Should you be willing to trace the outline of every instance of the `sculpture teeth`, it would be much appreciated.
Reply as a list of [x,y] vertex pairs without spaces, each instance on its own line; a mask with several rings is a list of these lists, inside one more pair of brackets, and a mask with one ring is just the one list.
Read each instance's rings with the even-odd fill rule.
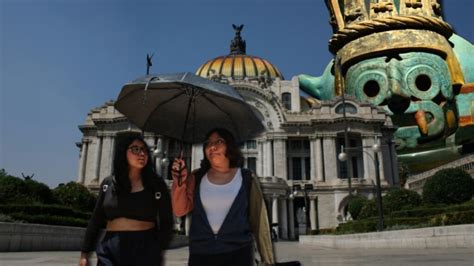
[[418,110],[415,114],[415,119],[421,133],[425,135],[429,134],[428,133],[428,126],[427,124],[425,111],[421,110]]

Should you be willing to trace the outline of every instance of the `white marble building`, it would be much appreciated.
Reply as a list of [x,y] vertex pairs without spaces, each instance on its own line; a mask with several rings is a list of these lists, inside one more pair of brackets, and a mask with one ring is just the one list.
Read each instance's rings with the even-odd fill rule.
[[[395,150],[391,143],[394,128],[389,117],[380,109],[369,104],[357,102],[355,98],[345,97],[350,147],[363,147],[351,153],[348,162],[349,167],[339,161],[337,156],[344,142],[344,130],[345,124],[342,111],[342,98],[336,98],[331,101],[319,102],[300,91],[297,76],[286,81],[274,65],[263,59],[245,54],[245,47],[236,37],[231,46],[231,54],[210,60],[198,68],[197,74],[220,82],[225,82],[236,88],[247,102],[258,114],[266,128],[264,133],[242,145],[242,150],[245,157],[245,167],[254,171],[261,179],[271,222],[278,223],[278,235],[284,239],[293,239],[299,234],[305,234],[311,230],[333,228],[347,219],[346,209],[348,194],[348,175],[352,176],[352,192],[371,198],[375,195],[375,168],[373,158],[374,153],[369,147],[377,142],[381,145],[379,172],[383,189],[398,185],[398,174]],[[97,190],[99,182],[112,173],[112,162],[115,138],[125,132],[140,131],[115,109],[111,100],[100,107],[92,109],[87,116],[85,123],[79,127],[83,134],[82,141],[77,144],[80,149],[79,169],[77,181],[87,186],[92,190]],[[156,159],[157,171],[168,180],[168,162],[162,158],[167,157],[169,162],[177,153],[178,144],[173,140],[145,132],[145,140],[154,150],[158,145],[165,153],[159,153]],[[188,148],[185,155],[191,168],[197,168],[202,158],[202,145],[196,145]]]

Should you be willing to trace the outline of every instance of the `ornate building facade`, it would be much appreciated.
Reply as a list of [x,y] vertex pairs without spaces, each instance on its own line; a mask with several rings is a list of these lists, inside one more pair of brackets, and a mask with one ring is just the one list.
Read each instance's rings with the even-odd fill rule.
[[[360,102],[354,97],[338,97],[322,102],[300,90],[298,76],[286,81],[276,66],[264,59],[246,54],[246,45],[240,34],[241,27],[236,27],[236,36],[231,43],[230,54],[217,57],[204,63],[195,73],[200,76],[235,87],[260,118],[266,130],[257,137],[242,144],[241,148],[245,159],[244,166],[255,172],[261,181],[271,223],[277,224],[279,238],[294,239],[297,235],[320,229],[333,228],[350,218],[347,213],[348,191],[348,176],[351,176],[352,193],[371,198],[375,195],[375,180],[378,170],[383,191],[392,186],[399,186],[396,154],[391,140],[396,129],[388,116],[382,109],[367,102]],[[141,132],[113,107],[114,102],[110,101],[88,113],[84,124],[79,126],[83,136],[81,142],[76,143],[80,150],[78,181],[96,192],[101,181],[111,173],[115,141],[122,133]],[[169,163],[177,154],[179,147],[175,140],[144,132],[145,141],[152,147],[158,173],[169,182]],[[191,169],[198,168],[203,155],[201,144],[185,148],[185,157]],[[347,125],[349,145],[352,149],[346,162],[341,162],[338,157],[344,144],[344,132]],[[379,169],[375,169],[374,152],[370,147],[377,143],[381,148]],[[334,86],[331,81],[327,86]]]

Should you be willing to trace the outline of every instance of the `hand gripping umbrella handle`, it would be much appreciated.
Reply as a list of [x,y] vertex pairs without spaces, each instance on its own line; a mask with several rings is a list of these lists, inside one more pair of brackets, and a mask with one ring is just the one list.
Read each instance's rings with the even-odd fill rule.
[[182,180],[181,175],[183,171],[184,169],[185,171],[185,167],[183,167],[183,163],[181,161],[183,158],[183,147],[181,147],[181,149],[180,153],[178,157],[179,160],[180,158],[179,166],[178,170],[172,169],[172,171],[178,173],[178,186],[181,186],[182,184]]

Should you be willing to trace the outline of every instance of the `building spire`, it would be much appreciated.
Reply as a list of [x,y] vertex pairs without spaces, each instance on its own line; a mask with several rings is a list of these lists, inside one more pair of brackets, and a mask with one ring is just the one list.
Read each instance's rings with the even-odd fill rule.
[[246,54],[246,44],[245,40],[242,39],[240,33],[244,26],[243,24],[237,26],[234,24],[232,24],[233,28],[235,31],[235,36],[233,40],[232,39],[230,47],[231,53],[232,54]]

